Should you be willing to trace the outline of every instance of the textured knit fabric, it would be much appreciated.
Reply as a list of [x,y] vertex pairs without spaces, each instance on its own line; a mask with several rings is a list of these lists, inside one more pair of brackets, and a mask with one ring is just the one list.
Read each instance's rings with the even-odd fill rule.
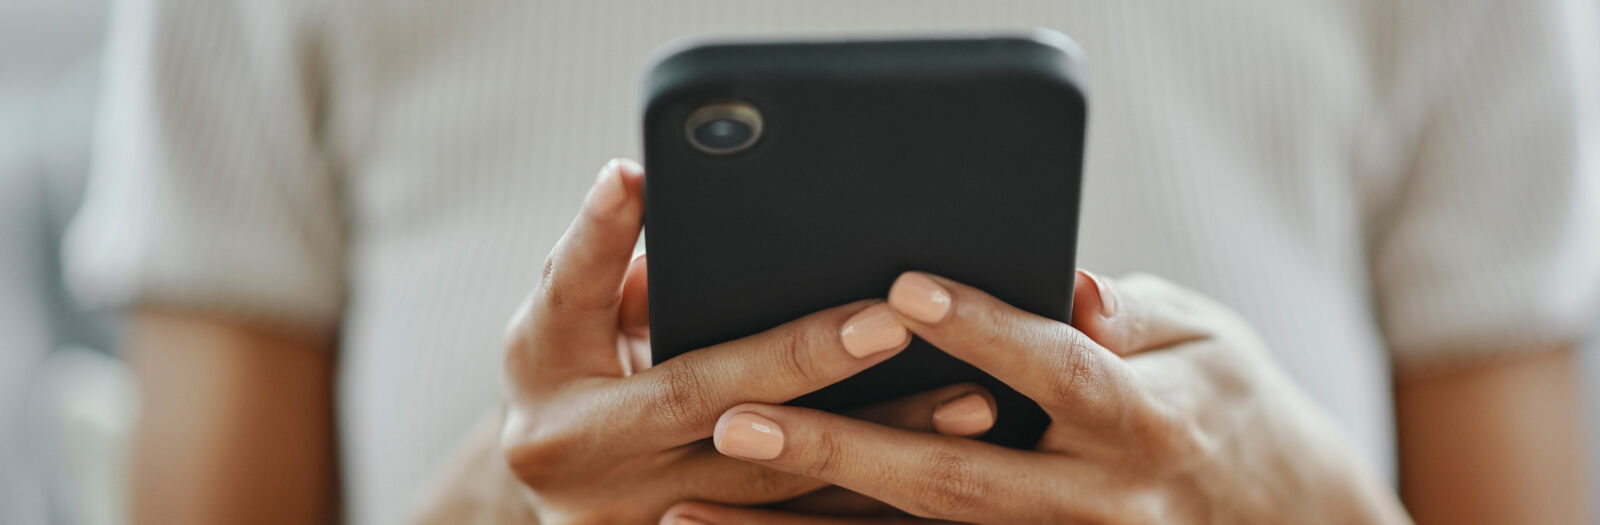
[[76,288],[93,302],[223,312],[262,323],[341,330],[341,431],[351,523],[398,523],[471,421],[499,400],[500,333],[515,306],[536,280],[544,257],[576,212],[594,173],[608,158],[639,153],[640,78],[654,49],[683,36],[962,31],[1050,27],[1074,37],[1086,51],[1093,82],[1080,265],[1107,274],[1154,272],[1218,299],[1254,323],[1288,371],[1350,431],[1377,469],[1393,472],[1390,369],[1447,366],[1578,338],[1593,324],[1600,288],[1600,220],[1593,43],[1591,3],[1561,0],[1208,2],[1090,1],[501,1],[125,0],[116,9],[96,180],[68,247]]

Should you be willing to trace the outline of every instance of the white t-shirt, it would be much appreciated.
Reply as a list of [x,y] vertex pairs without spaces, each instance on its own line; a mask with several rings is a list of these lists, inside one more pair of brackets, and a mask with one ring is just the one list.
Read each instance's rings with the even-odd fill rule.
[[115,7],[96,176],[68,246],[71,279],[95,303],[190,309],[272,323],[341,330],[340,417],[351,523],[398,523],[470,422],[499,401],[500,332],[580,203],[593,174],[609,157],[638,154],[640,78],[654,49],[681,36],[710,34],[792,34],[1054,28],[1075,38],[1086,51],[1093,83],[1079,264],[1102,273],[1154,272],[1216,298],[1252,321],[1290,373],[1348,429],[1377,468],[1393,472],[1390,367],[1446,366],[1579,337],[1594,324],[1600,293],[1600,149],[1591,4],[1573,0],[1212,2],[843,0],[781,1],[224,1],[128,0]]

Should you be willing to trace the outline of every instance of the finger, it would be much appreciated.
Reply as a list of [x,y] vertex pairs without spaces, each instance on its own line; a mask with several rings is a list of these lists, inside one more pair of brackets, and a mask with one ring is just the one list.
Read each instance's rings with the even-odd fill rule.
[[[762,504],[792,499],[827,487],[827,483],[810,477],[777,470],[723,455],[703,441],[671,450],[660,461],[652,462],[659,473],[640,472],[639,479],[669,478],[677,480],[678,495],[683,499],[705,499],[737,504]],[[568,416],[551,426],[556,417],[530,417],[527,426],[514,431],[518,437],[508,443],[506,459],[517,476],[530,487],[541,489],[548,483],[567,483],[574,475],[586,475],[590,466],[607,459],[620,426],[622,437],[638,437],[621,424],[594,424],[592,418]],[[950,406],[971,402],[972,398],[992,404],[987,392],[977,385],[954,385],[917,394],[864,409],[863,416],[880,418],[879,423],[921,431],[936,426],[929,421],[945,419],[940,428],[950,428],[955,417],[940,415],[941,410],[948,411]],[[956,425],[957,429],[992,425],[992,416],[988,422],[961,420],[966,426]],[[597,429],[602,437],[594,437]]]
[[648,272],[648,260],[646,254],[641,253],[633,259],[626,271],[623,283],[619,319],[621,331],[626,334],[648,339],[649,333]]
[[627,269],[624,282],[619,317],[620,330],[619,339],[619,358],[626,364],[627,375],[647,369],[652,365],[651,358],[649,326],[648,281],[647,256],[641,253],[633,261]]
[[748,404],[731,409],[719,420],[713,441],[720,453],[781,470],[819,479],[879,500],[921,517],[959,521],[1012,522],[1035,521],[1044,516],[1058,516],[1069,510],[1086,488],[1077,484],[1104,482],[1088,465],[1066,457],[1009,449],[979,441],[891,428],[815,410],[794,407]]
[[648,477],[673,480],[677,500],[704,500],[744,506],[760,505],[793,499],[828,487],[827,483],[816,479],[779,470],[723,455],[705,441],[682,449],[682,457],[662,463],[657,473]]
[[890,516],[904,514],[897,509],[882,502],[836,486],[829,486],[819,490],[802,495],[795,498],[764,506],[763,508],[783,512],[816,515],[843,516]]
[[[680,460],[668,463],[666,467],[676,479],[682,480],[683,496],[689,499],[707,499],[733,504],[760,504],[790,499],[814,492],[827,486],[825,482],[728,457],[709,447],[688,447]],[[852,416],[887,426],[922,432],[933,432],[935,427],[953,430],[952,434],[973,434],[981,432],[993,424],[992,401],[979,385],[963,384],[923,392],[863,409]],[[983,407],[977,410],[965,405],[973,404]]]
[[667,511],[660,522],[663,525],[882,525],[952,523],[905,516],[849,517],[808,515],[769,510],[734,507],[697,502],[689,502],[676,505]]
[[980,435],[992,427],[996,416],[996,405],[991,394],[980,385],[964,383],[918,393],[882,403],[850,411],[845,414],[850,417],[891,427],[922,432],[935,432],[947,435],[969,437]]
[[643,170],[636,162],[618,159],[610,162],[599,173],[582,210],[547,259],[540,282],[529,300],[520,336],[530,339],[529,344],[515,344],[506,364],[521,377],[548,376],[576,371],[619,375],[619,365],[613,354],[594,350],[614,347],[622,282],[641,228],[643,208],[641,193]]
[[950,280],[909,271],[898,278],[890,290],[888,301],[904,324],[934,346],[985,371],[1040,404],[1057,419],[1099,427],[1119,422],[1136,401],[1131,372],[1120,358],[1069,325],[1015,308],[977,289]]
[[[614,489],[652,494],[672,501],[704,499],[742,505],[757,505],[790,499],[828,486],[825,482],[747,462],[721,454],[707,443],[702,442],[651,455],[646,462],[633,458],[625,464],[612,463],[604,468],[625,468],[630,476],[616,481]],[[556,490],[569,490],[574,480],[589,479],[597,475],[596,458],[584,455],[595,447],[581,439],[540,439],[520,442],[504,448],[503,463],[523,486],[537,493]]]
[[1157,278],[1141,275],[1125,278],[1126,285],[1081,269],[1076,274],[1072,326],[1117,355],[1126,356],[1196,340],[1207,336],[1211,308],[1197,300],[1193,295]]
[[627,432],[595,437],[624,451],[661,450],[709,437],[717,418],[730,407],[745,402],[783,403],[851,376],[895,355],[910,343],[910,335],[882,302],[864,301],[819,312],[768,331],[723,344],[689,352],[611,384],[602,385],[592,394],[598,397],[596,405],[608,408],[596,419],[631,425]]

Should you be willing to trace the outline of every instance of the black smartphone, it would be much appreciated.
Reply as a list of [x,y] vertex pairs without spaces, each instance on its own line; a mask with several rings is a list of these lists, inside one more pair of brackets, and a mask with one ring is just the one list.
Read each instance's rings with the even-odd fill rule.
[[[643,125],[651,341],[655,363],[692,350],[754,334],[819,310],[862,299],[885,297],[893,280],[905,270],[925,271],[970,284],[1024,310],[1065,322],[1070,319],[1087,103],[1087,73],[1076,43],[1056,32],[1041,30],[1032,33],[958,38],[706,42],[684,45],[658,59],[646,77]],[[1016,448],[1032,448],[1050,421],[1037,404],[985,373],[917,339],[901,354],[849,379],[795,400],[792,404],[837,412],[959,382],[979,382],[996,396],[997,424],[979,439]]]

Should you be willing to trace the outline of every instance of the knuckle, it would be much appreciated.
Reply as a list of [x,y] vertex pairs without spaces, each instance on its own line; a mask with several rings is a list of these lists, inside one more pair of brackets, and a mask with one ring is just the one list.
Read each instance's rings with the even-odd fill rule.
[[1214,455],[1216,447],[1220,444],[1211,433],[1218,421],[1208,421],[1212,416],[1196,412],[1196,406],[1188,400],[1174,400],[1161,393],[1141,392],[1136,388],[1124,385],[1115,397],[1117,401],[1101,404],[1099,419],[1107,430],[1113,431],[1128,442],[1120,461],[1155,471],[1181,470]]
[[564,271],[554,256],[547,258],[542,270],[537,295],[543,309],[552,313],[605,310],[619,306],[623,297],[620,287],[610,293],[596,293],[580,285],[576,290],[572,289],[574,277],[561,278],[560,274]]
[[808,326],[802,326],[782,331],[774,344],[779,363],[786,372],[785,376],[800,386],[821,384],[826,381],[828,374],[813,349],[818,347],[818,338],[815,331]]
[[1133,429],[1134,442],[1139,443],[1137,460],[1162,470],[1181,469],[1208,454],[1204,437],[1197,426],[1170,412],[1155,407],[1141,412],[1134,420]]
[[751,470],[748,479],[754,494],[765,496],[783,497],[796,494],[809,487],[805,479],[786,472],[755,464],[747,464]]
[[1064,339],[1064,346],[1056,354],[1058,362],[1054,365],[1062,379],[1058,381],[1050,381],[1050,400],[1059,406],[1076,407],[1087,405],[1098,396],[1103,382],[1098,373],[1098,356],[1087,337],[1069,332]]
[[655,409],[650,412],[659,420],[655,422],[665,428],[675,432],[691,431],[701,425],[713,408],[706,392],[706,380],[696,369],[686,366],[662,367],[659,382],[656,389]]
[[836,479],[846,462],[841,461],[843,453],[843,444],[836,433],[824,431],[818,433],[811,445],[806,464],[802,470],[806,476],[815,479]]
[[928,454],[923,463],[926,468],[919,499],[913,503],[908,511],[917,516],[936,519],[957,519],[979,513],[979,505],[985,501],[985,488],[978,478],[977,469],[969,459],[947,450],[940,450]]
[[532,438],[502,442],[501,451],[507,466],[517,479],[531,489],[538,491],[558,487],[566,482],[565,473],[569,470],[567,464],[583,446],[582,439],[574,434],[563,432],[544,433]]
[[556,261],[554,257],[547,257],[542,269],[538,288],[541,301],[546,308],[559,311],[566,306],[566,299],[555,278],[555,271]]

